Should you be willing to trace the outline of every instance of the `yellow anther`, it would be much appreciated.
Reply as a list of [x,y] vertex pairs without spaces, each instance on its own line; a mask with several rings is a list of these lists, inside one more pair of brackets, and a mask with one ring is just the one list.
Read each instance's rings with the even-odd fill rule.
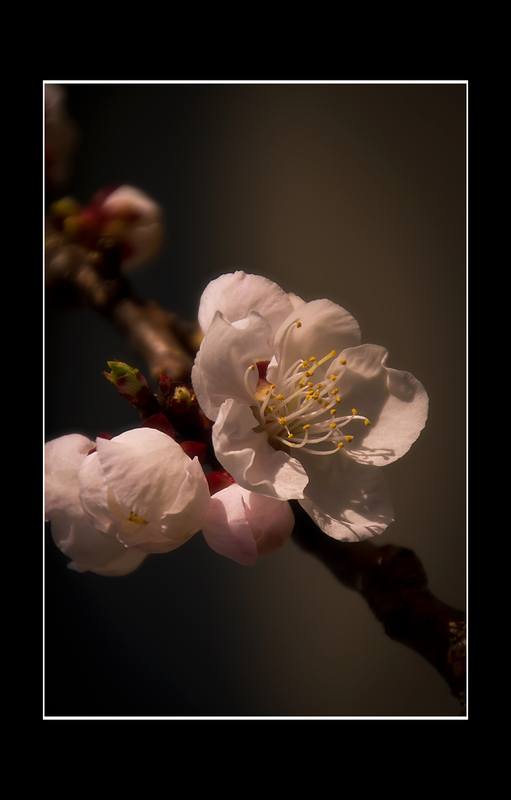
[[150,523],[146,520],[138,516],[132,511],[131,510],[129,516],[127,519],[132,522],[139,524],[144,524],[146,525]]
[[281,401],[284,400],[284,396],[280,394],[278,395],[277,396],[277,400]]
[[285,417],[281,417],[279,420],[279,422],[281,426],[285,426],[286,424],[286,419]]
[[268,395],[270,393],[270,389],[266,389],[265,391],[265,395]]
[[313,382],[308,382],[307,385],[308,387],[312,388],[314,386]]
[[332,428],[332,429],[337,427],[337,424],[333,422],[331,423],[330,423],[329,427]]
[[299,328],[302,326],[302,323],[299,321],[296,322],[296,327]]
[[303,388],[305,384],[303,383],[305,382],[301,381],[298,383],[298,387],[301,388]]
[[289,433],[287,438],[289,439],[293,438],[294,434],[293,433]]
[[346,441],[349,442],[351,442],[353,440],[353,436],[349,435],[346,436]]
[[335,399],[336,404],[341,402],[341,396],[337,396]]
[[335,415],[336,411],[336,409],[331,409],[330,412],[331,415]]
[[304,369],[308,369],[309,365],[310,364],[306,361],[303,361],[302,364],[302,368]]
[[269,412],[273,412],[274,408],[272,407],[268,407]]
[[315,356],[311,356],[309,359],[310,362],[312,362],[316,361],[316,357]]
[[352,408],[352,413],[353,415],[357,415],[357,410],[354,408]]
[[306,424],[303,426],[303,430],[306,430],[310,428],[311,426],[310,424]]
[[340,362],[341,365],[345,365],[347,363],[346,360],[347,359],[341,359]]
[[337,447],[338,449],[343,447],[344,445],[344,443],[343,442],[339,442],[337,445]]
[[305,373],[306,377],[311,377],[314,373],[313,371],[309,371]]
[[371,425],[371,421],[368,419],[367,418],[364,422],[364,423],[366,426],[370,426]]
[[337,376],[335,374],[331,374],[330,377],[331,380],[333,381],[337,379]]
[[321,391],[323,387],[322,384],[318,384],[317,386],[317,390],[320,391]]
[[332,390],[331,394],[334,395],[338,394],[339,390],[340,389],[336,388]]
[[325,409],[328,408],[329,403],[328,402],[324,402],[323,404],[323,408]]
[[255,365],[253,364],[251,364],[249,368],[251,372],[252,371],[255,370]]

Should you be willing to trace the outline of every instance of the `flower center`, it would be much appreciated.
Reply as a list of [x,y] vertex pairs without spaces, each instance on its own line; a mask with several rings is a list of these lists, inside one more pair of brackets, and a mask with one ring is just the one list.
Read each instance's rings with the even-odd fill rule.
[[[363,420],[366,426],[372,424],[353,407],[350,414],[342,413],[340,408],[341,398],[339,383],[345,370],[346,359],[340,359],[333,368],[328,364],[337,357],[337,351],[333,350],[321,358],[312,355],[306,359],[299,358],[284,374],[279,375],[275,384],[270,384],[264,377],[260,377],[254,395],[259,405],[253,409],[262,429],[266,431],[277,446],[285,446],[317,455],[330,455],[337,452],[353,440],[353,436],[344,434],[342,428],[354,420]],[[292,329],[301,326],[301,322],[293,322],[284,335],[283,348],[284,354],[287,336]],[[249,392],[248,377],[257,367],[255,363],[250,365],[245,374],[245,384]],[[316,380],[318,370],[321,377]]]

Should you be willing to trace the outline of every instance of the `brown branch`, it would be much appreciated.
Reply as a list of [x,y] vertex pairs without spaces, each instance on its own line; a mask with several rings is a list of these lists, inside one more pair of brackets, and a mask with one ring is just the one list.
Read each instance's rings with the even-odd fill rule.
[[320,559],[343,585],[360,593],[384,628],[389,637],[412,649],[428,661],[448,683],[452,693],[460,702],[464,714],[466,709],[466,617],[464,612],[451,607],[440,601],[429,591],[427,576],[419,559],[412,550],[392,545],[379,546],[368,540],[360,542],[345,543],[332,539],[321,532],[297,502],[292,502],[296,520],[293,538],[305,550]]
[[127,279],[121,273],[119,267],[119,254],[114,242],[107,239],[101,241],[99,250],[91,251],[80,245],[66,242],[65,238],[48,224],[46,236],[46,285],[48,294],[72,302],[89,306],[104,316],[139,353],[149,370],[149,376],[157,381],[161,371],[174,380],[189,381],[194,356],[200,340],[198,326],[184,324],[178,316],[162,309],[157,303],[136,297]]

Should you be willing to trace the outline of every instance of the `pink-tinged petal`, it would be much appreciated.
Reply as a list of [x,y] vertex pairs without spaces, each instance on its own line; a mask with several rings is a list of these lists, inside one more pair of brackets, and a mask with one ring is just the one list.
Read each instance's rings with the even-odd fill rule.
[[242,489],[238,487],[244,497],[246,516],[253,533],[259,556],[271,554],[283,546],[293,531],[295,520],[290,504],[276,499]]
[[211,499],[208,485],[199,460],[196,458],[188,462],[185,475],[182,479],[178,494],[170,511],[166,513],[160,521],[160,528],[163,541],[155,540],[155,546],[151,547],[150,552],[169,552],[185,542],[202,529]]
[[79,434],[71,434],[60,437],[45,444],[45,506],[46,520],[50,519],[53,513],[64,508],[74,509],[76,513],[81,514],[81,506],[79,500],[78,471],[90,450],[94,448],[94,442]]
[[[112,522],[112,515],[109,509],[109,503],[110,497],[108,489],[99,460],[97,450],[86,458],[78,471],[77,477],[79,489],[79,496],[82,509],[90,524],[100,531],[107,532]],[[98,437],[97,441],[108,441]]]
[[269,344],[270,324],[256,312],[250,312],[247,318],[234,323],[229,322],[219,311],[215,316],[198,352],[192,372],[192,383],[200,406],[207,418],[215,420],[219,409],[226,397],[231,397],[239,403],[250,405],[253,401],[253,395],[258,381],[258,371],[254,368],[245,381],[245,374],[251,365],[259,359],[269,359],[271,355],[271,348]]
[[346,363],[339,386],[342,398],[338,412],[349,414],[352,408],[369,419],[371,425],[366,425],[360,420],[352,422],[344,428],[344,432],[354,436],[353,440],[346,448],[346,454],[361,463],[382,466],[392,462],[404,455],[415,441],[424,427],[428,416],[428,395],[419,381],[409,373],[385,367],[388,353],[384,347],[368,344],[343,351]]
[[[121,186],[108,194],[101,207],[101,211],[106,218],[113,221],[114,227],[117,220],[123,221],[127,223],[120,236],[121,240],[126,246],[126,254],[122,261],[123,267],[129,269],[137,267],[153,258],[159,251],[163,242],[164,235],[162,210],[158,204],[144,193],[132,186]],[[108,231],[108,223],[106,229]]]
[[138,567],[144,559],[146,554],[142,552],[128,550],[112,536],[105,535],[91,525],[83,515],[72,519],[63,513],[57,512],[51,521],[51,531],[53,539],[61,551],[72,560],[68,565],[70,569],[80,572],[90,571],[107,576],[122,575],[128,574]]
[[322,457],[304,453],[302,457],[302,461],[309,475],[310,480],[305,492],[305,499],[298,501],[324,533],[336,539],[343,541],[359,541],[382,533],[394,519],[389,489],[382,472],[378,467],[361,465],[340,452],[330,457]]
[[273,335],[282,322],[292,311],[295,306],[303,301],[295,295],[289,295],[276,284],[268,279],[258,275],[247,274],[242,271],[222,275],[209,283],[202,295],[198,315],[199,324],[204,334],[208,332],[216,311],[220,311],[231,323],[249,316],[249,311],[254,310],[267,319]]
[[349,312],[329,300],[321,299],[301,305],[288,316],[275,335],[275,360],[279,367],[278,371],[273,364],[268,370],[268,380],[274,383],[280,375],[299,359],[306,360],[313,356],[319,360],[335,350],[338,355],[345,348],[359,345],[361,338],[359,325]]
[[223,403],[212,431],[213,443],[218,460],[241,487],[281,500],[302,498],[308,481],[306,471],[298,461],[282,451],[273,449],[268,442],[268,435],[264,432],[254,432],[257,422],[250,408],[246,405],[241,405],[230,398]]
[[109,441],[97,440],[96,444],[98,456],[105,480],[119,502],[136,515],[150,522],[157,522],[172,506],[178,494],[182,476],[190,462],[189,458],[173,439],[160,431],[150,428],[138,428],[126,432]]
[[255,564],[258,555],[257,548],[252,529],[248,521],[242,492],[239,491],[239,487],[234,484],[212,496],[202,531],[207,544],[217,553],[231,559],[240,564],[247,566]]

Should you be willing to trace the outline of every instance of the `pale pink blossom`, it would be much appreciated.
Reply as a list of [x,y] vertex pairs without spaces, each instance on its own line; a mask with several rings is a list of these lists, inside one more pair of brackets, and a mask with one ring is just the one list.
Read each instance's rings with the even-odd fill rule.
[[294,527],[294,516],[289,503],[248,491],[235,483],[213,494],[203,527],[203,536],[210,547],[218,553],[246,566],[254,565],[258,556],[269,555],[282,547],[289,537]]
[[[87,569],[105,574],[119,574],[130,571],[141,562],[146,553],[164,553],[174,550],[200,531],[210,502],[209,488],[198,457],[191,459],[173,438],[153,428],[141,427],[109,439],[98,437],[95,443],[79,435],[65,436],[46,444],[45,465],[46,513],[51,522],[52,534],[57,544],[73,561],[74,567],[80,571]],[[121,559],[122,564],[110,564],[114,558]]]
[[422,385],[410,373],[386,367],[387,351],[381,346],[361,343],[360,326],[347,310],[324,298],[307,303],[263,277],[238,272],[220,277],[207,286],[200,301],[199,319],[204,335],[192,372],[194,390],[204,414],[213,421],[212,438],[218,460],[242,488],[279,501],[296,499],[325,533],[340,540],[361,540],[383,532],[394,518],[388,487],[380,468],[404,455],[422,431],[428,414],[428,397]]
[[104,221],[103,231],[110,233],[120,240],[124,249],[122,264],[124,268],[130,269],[138,267],[154,258],[160,250],[162,245],[164,236],[163,215],[161,207],[145,193],[131,186],[123,185],[115,189],[106,196],[100,206]]

